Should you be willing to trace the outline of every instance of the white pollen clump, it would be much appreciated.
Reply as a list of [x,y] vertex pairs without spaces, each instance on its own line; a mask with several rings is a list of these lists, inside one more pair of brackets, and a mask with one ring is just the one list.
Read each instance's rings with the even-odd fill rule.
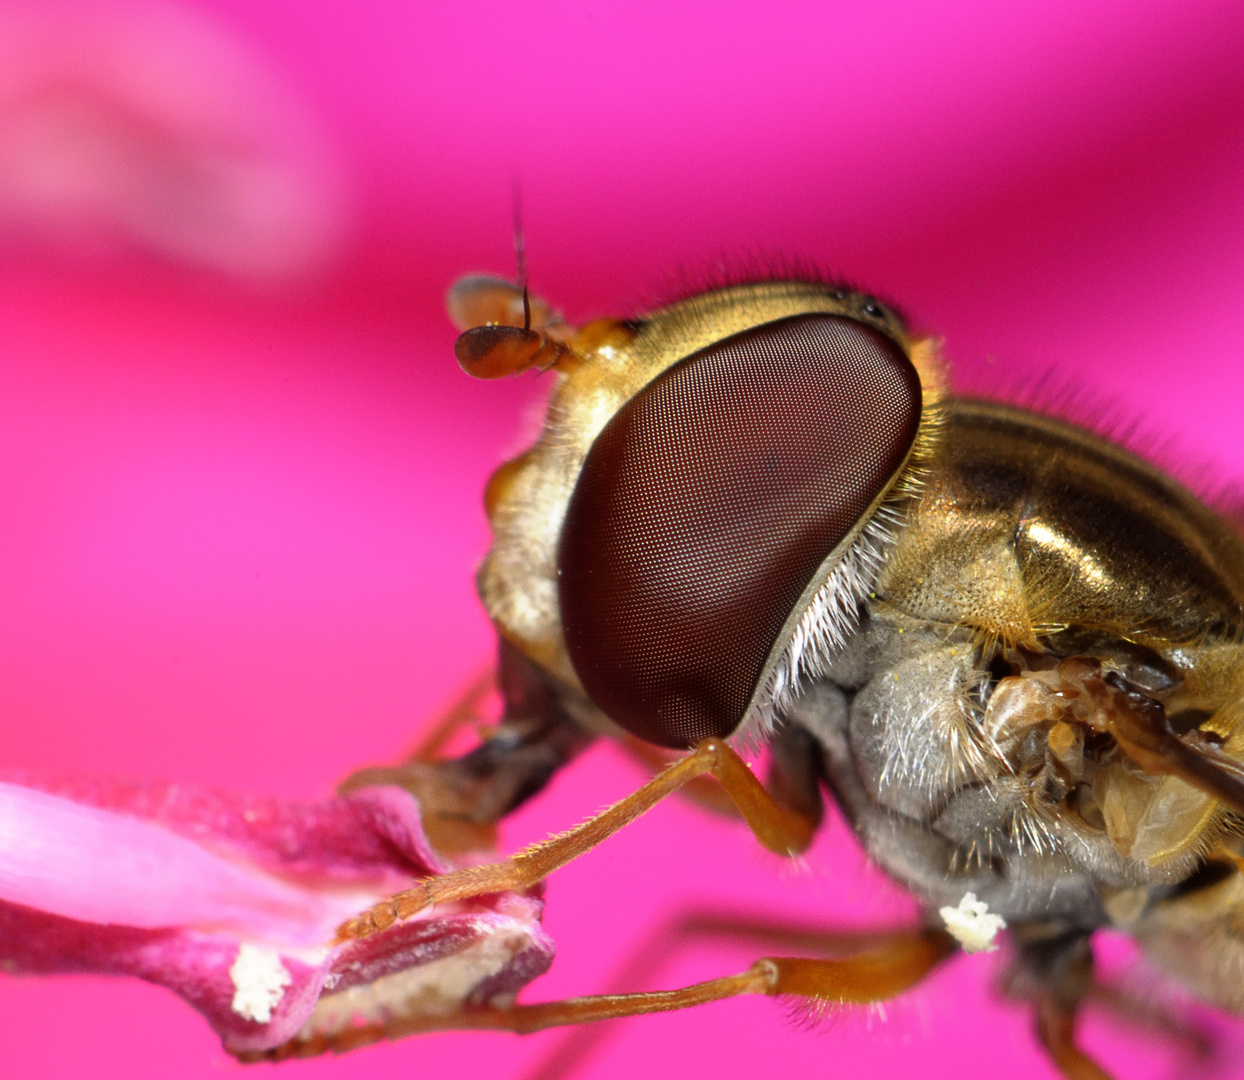
[[244,1018],[260,1023],[271,1022],[273,1010],[282,1000],[286,988],[291,982],[291,977],[276,951],[244,942],[239,945],[238,955],[228,971],[236,990],[231,1003],[232,1011]]
[[988,952],[997,950],[995,939],[998,932],[1006,927],[1006,922],[1001,916],[989,913],[986,903],[978,901],[974,893],[967,892],[957,907],[944,906],[938,910],[948,931],[968,953]]

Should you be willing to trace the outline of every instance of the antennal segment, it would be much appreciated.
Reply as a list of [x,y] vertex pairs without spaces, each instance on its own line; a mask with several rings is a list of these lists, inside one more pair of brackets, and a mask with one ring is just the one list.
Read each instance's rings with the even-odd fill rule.
[[517,283],[490,276],[470,275],[459,279],[447,293],[448,315],[462,332],[455,343],[454,352],[464,372],[478,378],[495,379],[527,370],[545,371],[553,367],[564,373],[607,346],[615,350],[630,342],[636,334],[636,325],[617,319],[598,319],[576,330],[544,301],[530,297],[520,180],[515,174],[512,185],[513,215],[513,237],[517,276]]
[[521,289],[524,321],[523,326],[524,333],[531,330],[531,308],[529,290],[525,238],[522,217],[522,194],[520,177],[516,172],[512,179],[513,238],[516,262],[517,285]]

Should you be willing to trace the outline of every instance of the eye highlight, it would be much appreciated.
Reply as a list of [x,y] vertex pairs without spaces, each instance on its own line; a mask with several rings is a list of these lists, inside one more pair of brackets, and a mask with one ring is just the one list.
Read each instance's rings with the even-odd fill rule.
[[836,315],[812,314],[781,319],[726,338],[681,360],[644,387],[608,423],[590,448],[569,503],[558,548],[559,601],[568,655],[588,694],[612,719],[642,739],[670,747],[687,747],[708,736],[728,736],[741,725],[792,611],[817,572],[853,534],[900,472],[916,437],[922,406],[920,380],[910,360],[896,343],[867,325]]

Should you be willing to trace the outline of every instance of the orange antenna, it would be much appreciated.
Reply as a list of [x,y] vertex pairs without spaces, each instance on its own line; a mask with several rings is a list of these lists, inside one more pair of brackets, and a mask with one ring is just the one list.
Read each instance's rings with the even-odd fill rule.
[[[517,286],[498,279],[475,276],[464,278],[454,285],[447,298],[451,315],[463,331],[455,343],[455,354],[463,370],[474,377],[490,379],[503,377],[533,368],[540,371],[555,367],[564,370],[582,360],[569,343],[576,333],[559,315],[538,299],[533,304],[529,292],[520,182],[516,174],[513,180],[513,230],[518,282]],[[512,306],[516,289],[521,293],[523,320],[521,328],[511,322],[516,316]],[[619,330],[616,321],[609,321],[611,340],[622,334],[629,340],[634,331]],[[592,347],[604,340],[598,326],[596,336],[591,339]],[[537,328],[533,330],[533,308]]]

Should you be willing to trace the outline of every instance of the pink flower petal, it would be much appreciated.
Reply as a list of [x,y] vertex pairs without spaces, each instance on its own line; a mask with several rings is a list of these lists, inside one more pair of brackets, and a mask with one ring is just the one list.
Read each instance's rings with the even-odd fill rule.
[[203,1014],[234,1053],[260,1053],[296,1037],[333,1036],[356,1024],[417,1015],[442,1015],[464,1004],[506,999],[550,966],[554,950],[540,926],[541,901],[509,894],[438,910],[357,942],[332,943],[338,923],[420,876],[445,869],[424,838],[414,798],[398,788],[375,788],[316,804],[296,804],[223,795],[175,785],[94,783],[0,784],[0,963],[9,971],[32,973],[83,971],[136,976],[170,988]]
[[335,924],[369,901],[363,896],[323,896],[290,886],[254,868],[244,869],[163,827],[59,797],[0,783],[0,899],[82,922],[124,925],[137,928],[188,927],[244,933],[291,944],[310,945],[329,937]]
[[119,812],[163,827],[182,836],[238,852],[241,857],[283,875],[330,876],[336,879],[374,880],[390,876],[396,881],[445,871],[447,867],[431,847],[423,832],[417,804],[405,790],[389,787],[360,790],[344,798],[315,803],[297,803],[157,782],[131,783],[86,779],[64,780],[22,776],[9,778],[23,787],[65,797],[78,804]]
[[140,248],[177,261],[265,283],[282,282],[317,269],[336,252],[342,229],[341,185],[304,109],[292,101],[262,64],[207,15],[168,3],[117,4],[43,3],[12,6],[0,13],[0,226],[13,233],[87,253],[108,254],[115,248]]

